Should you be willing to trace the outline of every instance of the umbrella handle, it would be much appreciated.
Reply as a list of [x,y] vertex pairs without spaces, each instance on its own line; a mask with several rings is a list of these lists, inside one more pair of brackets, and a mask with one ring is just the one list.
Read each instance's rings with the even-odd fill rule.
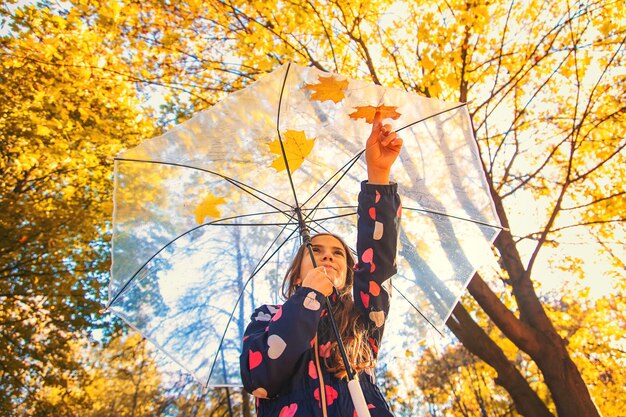
[[370,413],[366,402],[357,376],[355,375],[354,379],[350,380],[347,385],[353,402],[356,413],[358,417],[370,417]]
[[[353,371],[348,360],[344,345],[339,332],[334,316],[332,312],[332,308],[329,297],[325,297],[326,306],[331,325],[345,368],[348,378],[348,388],[358,417],[370,417],[370,413],[359,382],[357,373]],[[312,262],[313,267],[317,267],[317,263],[312,248],[311,239],[305,224],[300,210],[296,208],[296,213],[299,219],[300,231]]]

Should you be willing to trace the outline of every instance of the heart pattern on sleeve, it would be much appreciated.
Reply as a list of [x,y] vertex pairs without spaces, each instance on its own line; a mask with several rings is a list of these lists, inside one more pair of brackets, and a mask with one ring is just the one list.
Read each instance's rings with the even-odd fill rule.
[[384,324],[385,320],[385,313],[382,311],[370,311],[369,316],[370,320],[374,323],[377,328],[381,327]]
[[255,368],[261,364],[262,360],[262,353],[249,350],[248,360],[249,364],[249,369],[251,370]]
[[365,250],[361,256],[361,260],[365,263],[369,263],[370,265],[370,271],[372,274],[375,270],[375,265],[373,261],[374,254],[372,248],[369,248]]
[[293,403],[291,404],[283,407],[280,412],[278,417],[291,417],[295,416],[298,407],[297,403]]
[[304,307],[310,310],[315,311],[319,310],[321,306],[320,302],[317,300],[315,292],[312,291],[308,293],[304,299],[303,303]]
[[266,390],[263,388],[258,388],[251,393],[254,397],[265,399],[267,399],[268,395]]
[[279,336],[274,334],[269,336],[267,342],[269,347],[268,352],[268,357],[271,359],[276,359],[280,357],[285,350],[286,346],[286,342]]
[[271,314],[266,313],[262,312],[259,312],[255,318],[256,321],[270,321],[272,317]]
[[378,296],[380,293],[380,287],[377,282],[376,282],[372,280],[372,281],[369,282],[369,293],[373,295],[374,296]]
[[376,240],[381,240],[383,236],[384,228],[383,224],[380,222],[376,221],[375,224],[375,226],[373,234],[373,239]]

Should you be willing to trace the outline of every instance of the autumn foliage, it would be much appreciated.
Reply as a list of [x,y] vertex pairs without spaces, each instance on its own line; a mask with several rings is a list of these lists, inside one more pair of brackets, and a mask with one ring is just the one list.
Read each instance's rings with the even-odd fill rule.
[[[0,409],[3,415],[94,415],[115,405],[118,415],[210,415],[215,410],[250,416],[253,406],[237,390],[201,394],[167,366],[160,366],[134,337],[122,335],[111,318],[98,312],[106,297],[110,231],[112,159],[118,152],[211,105],[288,60],[436,98],[469,103],[479,152],[500,219],[506,228],[494,244],[494,262],[477,273],[450,320],[446,346],[431,340],[406,354],[415,359],[415,369],[386,373],[384,386],[397,415],[616,416],[623,414],[624,359],[625,219],[625,44],[626,22],[620,1],[547,2],[461,1],[434,2],[370,1],[293,2],[228,0],[175,2],[114,0],[107,2],[83,0],[63,2],[6,2],[0,6],[0,234],[0,389]],[[323,77],[306,88],[314,101],[342,100],[342,80]],[[286,143],[304,155],[313,140],[294,132],[285,135]],[[209,196],[208,209],[197,212],[198,220],[207,221],[219,207],[220,196]],[[354,117],[373,117],[372,109],[355,109]]]

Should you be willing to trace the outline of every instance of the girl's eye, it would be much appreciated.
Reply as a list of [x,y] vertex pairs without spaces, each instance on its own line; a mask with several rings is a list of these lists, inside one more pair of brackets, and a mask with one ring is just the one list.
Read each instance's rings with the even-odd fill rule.
[[344,257],[342,256],[344,256],[344,252],[342,251],[335,251],[335,255],[340,256]]

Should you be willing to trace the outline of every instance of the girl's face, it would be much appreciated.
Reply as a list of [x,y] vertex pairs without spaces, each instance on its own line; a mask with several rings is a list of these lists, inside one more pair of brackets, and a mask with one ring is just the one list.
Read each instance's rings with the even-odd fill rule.
[[[318,266],[324,266],[327,274],[338,290],[344,287],[347,273],[347,255],[342,243],[335,237],[328,235],[319,235],[312,238],[311,243],[314,256]],[[312,261],[308,253],[305,253],[300,266],[300,277],[298,280],[299,283],[313,267]]]

